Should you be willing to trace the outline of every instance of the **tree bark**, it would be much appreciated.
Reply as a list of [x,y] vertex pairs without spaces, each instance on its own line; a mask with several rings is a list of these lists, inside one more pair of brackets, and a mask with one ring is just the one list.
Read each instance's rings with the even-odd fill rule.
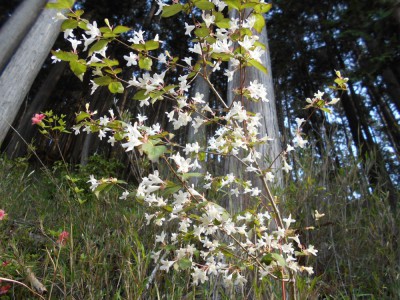
[[[201,148],[207,148],[207,134],[205,126],[201,126],[195,134],[193,126],[188,126],[187,142],[191,143],[198,142]],[[193,84],[193,88],[191,90],[191,96],[194,97],[197,93],[204,94],[204,100],[208,105],[210,96],[210,88],[204,78],[198,75],[195,80]],[[206,161],[199,161],[201,168],[201,172],[205,174],[207,167]],[[190,184],[192,184],[196,187],[199,182],[199,178],[195,177],[190,179]],[[195,113],[191,116],[193,120],[199,115]]]
[[2,143],[8,130],[10,124],[12,124],[25,97],[56,39],[59,33],[59,29],[61,22],[54,23],[52,19],[56,13],[54,10],[44,10],[42,12],[1,75],[0,80],[0,105],[2,108],[0,111],[0,144]]
[[[263,73],[255,68],[250,67],[246,68],[244,87],[249,86],[250,82],[256,80],[264,85],[267,91],[267,97],[270,102],[255,102],[245,101],[244,105],[247,110],[256,113],[260,113],[262,117],[260,121],[262,125],[260,126],[259,133],[260,138],[267,136],[273,140],[262,145],[257,149],[262,155],[260,162],[260,166],[264,169],[271,166],[275,177],[277,186],[282,186],[282,173],[280,169],[280,158],[276,159],[280,154],[282,149],[280,140],[279,125],[277,115],[273,85],[271,66],[268,43],[268,36],[265,26],[259,36],[259,41],[266,46],[265,53],[262,57],[262,63],[268,70],[267,74]],[[253,173],[245,173],[243,168],[244,166],[233,157],[226,157],[224,165],[224,174],[232,173],[236,176],[241,176],[243,180],[251,180],[254,187],[261,187],[261,180]],[[227,199],[226,208],[234,212],[242,210],[249,205],[249,198],[242,195],[240,199],[231,196]],[[228,83],[227,94],[227,101],[229,106],[233,102],[235,95],[231,92],[242,85],[243,82],[238,70],[234,76],[232,81]]]
[[[36,113],[42,112],[46,107],[51,99],[51,95],[55,88],[67,64],[63,62],[55,64],[51,67],[47,77],[41,85],[40,88],[31,102],[23,105],[23,106],[27,106],[25,112],[19,114],[22,115],[16,123],[15,128],[16,130],[23,139],[29,143],[38,129],[31,125],[31,117]],[[9,158],[22,156],[26,154],[26,146],[19,136],[16,135],[11,129],[5,142],[9,139],[9,143],[6,147],[6,152]]]
[[0,74],[1,74],[11,57],[14,52],[29,30],[31,26],[37,18],[41,10],[46,2],[46,0],[24,0],[18,7],[7,22],[0,28],[0,41],[4,41],[0,43]]

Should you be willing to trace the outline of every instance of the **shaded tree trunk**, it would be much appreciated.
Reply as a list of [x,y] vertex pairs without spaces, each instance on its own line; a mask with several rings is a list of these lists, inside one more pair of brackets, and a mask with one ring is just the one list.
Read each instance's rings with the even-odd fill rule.
[[2,143],[7,133],[10,124],[12,124],[24,99],[28,92],[34,80],[47,56],[59,33],[59,26],[61,22],[54,23],[52,17],[57,13],[53,10],[44,10],[39,17],[2,73],[0,79],[0,105],[2,108],[0,111],[0,143]]
[[23,39],[33,23],[34,23],[44,5],[48,1],[44,0],[24,0],[18,7],[7,22],[1,27],[0,32],[0,41],[2,41],[0,44],[0,75],[20,43]]
[[[51,71],[49,72],[47,77],[40,87],[31,103],[26,103],[26,110],[22,114],[21,118],[16,123],[15,129],[18,133],[25,141],[29,143],[38,129],[31,125],[31,119],[34,114],[42,111],[45,109],[49,102],[51,95],[55,89],[58,82],[67,64],[64,62],[51,66]],[[10,141],[6,147],[6,152],[9,158],[22,156],[26,154],[27,147],[20,137],[15,134],[14,130],[10,130],[9,135]]]

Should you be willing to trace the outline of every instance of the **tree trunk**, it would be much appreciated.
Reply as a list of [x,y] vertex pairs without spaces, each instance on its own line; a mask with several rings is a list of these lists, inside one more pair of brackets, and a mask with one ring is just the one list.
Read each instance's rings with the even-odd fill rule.
[[[205,126],[201,126],[195,134],[193,126],[188,126],[187,141],[189,143],[199,142],[198,143],[202,149],[207,147],[207,134]],[[210,88],[206,81],[201,76],[197,76],[193,84],[193,88],[191,90],[191,97],[195,97],[197,93],[203,94],[205,103],[208,104],[210,96]],[[205,173],[207,170],[207,159],[204,161],[199,161],[201,168],[200,172]],[[199,182],[199,178],[195,177],[190,179],[190,184],[192,184],[196,187]],[[195,113],[191,116],[193,120],[199,115]]]
[[[31,124],[31,118],[36,113],[42,112],[46,107],[51,99],[51,95],[55,88],[67,64],[63,61],[52,66],[47,77],[41,85],[33,100],[29,103],[24,104],[23,106],[27,106],[25,111],[19,115],[22,115],[16,123],[15,128],[18,133],[29,144],[37,131],[37,128]],[[5,142],[9,140],[6,150],[8,157],[17,157],[25,155],[27,147],[20,137],[16,135],[14,131],[11,129]]]
[[[267,91],[267,97],[270,102],[255,102],[245,101],[244,105],[247,110],[256,113],[260,113],[262,117],[260,121],[262,124],[259,129],[259,138],[267,136],[274,139],[262,145],[257,149],[263,156],[260,161],[260,166],[264,169],[271,166],[278,186],[282,186],[282,174],[280,168],[280,158],[276,159],[280,154],[282,149],[281,146],[274,91],[273,86],[270,57],[269,52],[267,31],[265,27],[259,36],[259,41],[266,46],[266,51],[262,58],[262,63],[268,70],[267,74],[261,72],[255,68],[251,67],[246,68],[244,87],[249,86],[250,82],[256,80],[264,85]],[[224,170],[223,174],[227,174],[232,173],[236,176],[241,176],[243,180],[251,180],[254,187],[261,187],[261,180],[253,173],[245,173],[243,168],[244,166],[233,157],[226,157],[224,165]],[[249,205],[249,198],[242,195],[240,199],[235,199],[232,195],[227,199],[226,208],[234,212],[242,210]],[[228,83],[227,94],[228,106],[232,103],[235,95],[231,92],[240,86],[242,79],[238,70],[235,74],[232,81]]]
[[54,23],[52,19],[56,13],[54,10],[44,10],[40,15],[1,75],[0,80],[0,105],[2,108],[0,111],[0,144],[2,143],[8,130],[10,124],[12,124],[25,97],[56,39],[59,33],[59,29],[61,22]]
[[7,22],[1,27],[0,32],[0,41],[4,41],[0,43],[0,75],[20,43],[23,39],[33,23],[34,23],[40,12],[47,0],[24,0],[18,7]]

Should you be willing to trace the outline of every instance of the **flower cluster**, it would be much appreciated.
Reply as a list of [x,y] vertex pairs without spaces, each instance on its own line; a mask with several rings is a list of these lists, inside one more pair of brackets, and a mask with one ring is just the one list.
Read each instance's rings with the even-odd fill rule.
[[[262,168],[265,153],[260,153],[259,146],[268,142],[270,138],[260,133],[262,115],[246,110],[246,102],[269,102],[266,87],[256,80],[250,81],[247,87],[244,79],[234,92],[242,99],[229,104],[217,93],[209,79],[210,74],[220,69],[223,62],[227,62],[229,66],[224,73],[230,81],[245,68],[254,68],[266,73],[262,58],[265,53],[265,46],[259,40],[257,32],[261,32],[265,22],[263,16],[271,7],[262,0],[247,1],[242,7],[241,2],[217,0],[174,2],[173,6],[157,0],[159,7],[157,13],[164,17],[200,10],[202,14],[194,14],[193,24],[185,23],[185,34],[194,38],[189,51],[201,57],[197,62],[190,57],[179,59],[164,51],[154,54],[161,47],[158,35],[151,40],[143,30],[135,31],[123,26],[112,27],[107,20],[105,27],[98,27],[96,22],[91,23],[81,18],[82,12],[71,11],[68,18],[74,22],[63,23],[64,38],[71,43],[72,51],[53,50],[53,61],[69,61],[72,70],[81,80],[85,71],[92,70],[92,93],[100,86],[107,86],[111,93],[121,93],[127,88],[133,87],[137,90],[133,99],[139,101],[139,107],[151,105],[158,101],[170,101],[174,104],[166,113],[167,119],[174,130],[191,126],[195,134],[203,126],[213,124],[216,129],[205,146],[194,140],[181,146],[172,141],[173,136],[158,124],[146,125],[147,116],[139,115],[133,120],[126,122],[118,119],[112,110],[102,117],[96,119],[97,112],[90,111],[89,104],[77,116],[77,123],[73,128],[76,134],[93,132],[113,146],[118,143],[128,152],[135,152],[146,157],[153,163],[161,162],[165,172],[154,171],[143,177],[135,192],[124,190],[120,199],[125,199],[134,193],[136,199],[148,208],[146,215],[147,224],[153,223],[165,229],[167,222],[170,226],[155,237],[156,250],[151,254],[159,269],[168,272],[172,267],[176,270],[190,270],[193,285],[203,283],[213,277],[221,277],[225,286],[243,286],[246,282],[244,270],[257,268],[260,280],[267,276],[285,281],[293,281],[293,274],[300,272],[313,273],[312,267],[300,265],[298,256],[317,255],[317,250],[311,245],[307,247],[302,244],[293,226],[294,220],[291,215],[283,219],[268,185],[275,180],[275,170]],[[124,58],[126,66],[140,69],[142,73],[136,71],[127,83],[118,76],[121,71],[118,61],[107,56],[108,45],[114,41],[119,41],[120,34],[129,32],[129,49]],[[244,180],[237,174],[212,174],[201,165],[205,160],[220,159],[225,156],[234,157],[244,172],[252,175],[257,180]],[[222,198],[226,195],[250,198],[256,207],[231,216],[226,209],[210,199]],[[217,113],[217,109],[209,107],[207,99],[202,94],[190,95],[191,82],[198,76],[202,77],[214,92],[224,113]],[[302,127],[307,120],[297,118],[295,136],[292,142],[281,155],[283,171],[289,172],[292,168],[288,162],[288,153],[296,148],[304,148],[308,142],[303,136]],[[91,174],[89,181],[91,188],[97,195],[109,185],[119,185],[124,183],[114,178],[97,179]],[[313,100],[307,99],[309,107],[326,111],[325,105],[336,104],[337,98],[329,102],[321,100],[324,93],[318,92]],[[151,74],[154,61],[166,67],[164,72]],[[238,17],[226,17],[224,9],[227,5],[230,10],[239,10]],[[183,71],[174,79],[168,79],[167,72],[178,68]],[[84,31],[79,40],[78,30]],[[78,56],[85,51],[85,59]],[[345,84],[343,77],[338,84]],[[41,121],[39,114],[35,120]],[[193,184],[193,178],[199,179]]]

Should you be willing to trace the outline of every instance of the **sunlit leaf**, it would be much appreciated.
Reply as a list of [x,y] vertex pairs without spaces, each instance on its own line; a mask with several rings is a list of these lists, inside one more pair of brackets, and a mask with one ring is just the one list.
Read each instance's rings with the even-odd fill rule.
[[183,5],[179,4],[175,4],[168,6],[164,6],[163,9],[163,13],[162,11],[161,17],[170,17],[182,11],[183,9]]
[[117,93],[122,93],[124,92],[124,88],[121,82],[117,81],[113,82],[111,82],[108,86],[109,91],[114,94]]

